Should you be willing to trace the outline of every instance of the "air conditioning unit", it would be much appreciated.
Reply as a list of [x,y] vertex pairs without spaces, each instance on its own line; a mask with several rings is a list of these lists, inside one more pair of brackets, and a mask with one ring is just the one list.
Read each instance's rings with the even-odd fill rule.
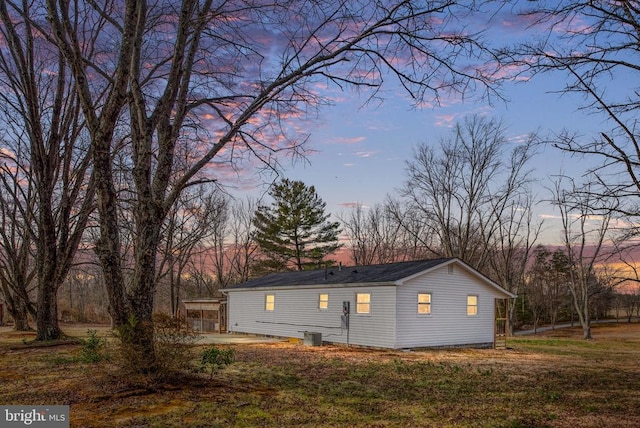
[[322,333],[318,332],[306,332],[305,330],[304,335],[304,342],[303,342],[305,346],[322,346]]

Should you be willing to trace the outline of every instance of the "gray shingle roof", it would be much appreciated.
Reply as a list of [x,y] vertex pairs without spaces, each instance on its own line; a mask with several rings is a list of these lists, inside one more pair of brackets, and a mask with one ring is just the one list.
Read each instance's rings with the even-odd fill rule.
[[394,282],[429,269],[453,259],[451,257],[438,259],[402,262],[375,265],[348,267],[340,268],[336,266],[330,268],[307,271],[284,272],[271,274],[239,284],[227,287],[227,289],[246,289],[267,287],[290,286],[329,285],[361,283],[383,283]]

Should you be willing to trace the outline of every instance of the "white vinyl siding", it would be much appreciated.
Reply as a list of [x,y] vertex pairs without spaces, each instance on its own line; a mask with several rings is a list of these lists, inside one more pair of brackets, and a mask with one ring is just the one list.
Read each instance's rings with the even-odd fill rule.
[[[272,293],[258,290],[228,290],[228,328],[230,332],[245,333],[290,338],[303,338],[305,331],[322,333],[323,342],[347,343],[347,330],[341,328],[342,302],[349,301],[352,309],[349,325],[349,344],[385,348],[393,348],[395,339],[395,296],[396,286],[390,286],[298,289],[278,289]],[[356,293],[365,293],[370,295],[370,316],[355,316]],[[276,303],[274,312],[265,312],[265,294],[274,294]],[[325,310],[318,310],[319,294],[329,294],[332,304]]]
[[[397,287],[397,335],[396,348],[409,348],[463,345],[488,344],[493,342],[494,324],[494,306],[495,298],[504,298],[502,294],[462,268],[456,268],[451,275],[448,267],[444,266],[414,278]],[[431,314],[427,317],[416,312],[416,295],[420,293],[430,293],[434,302],[431,306]],[[467,298],[470,294],[478,297],[477,316],[467,316]]]

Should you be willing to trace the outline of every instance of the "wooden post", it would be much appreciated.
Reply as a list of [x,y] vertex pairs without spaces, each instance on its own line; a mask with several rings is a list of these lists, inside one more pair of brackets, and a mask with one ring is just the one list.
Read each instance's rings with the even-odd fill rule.
[[494,334],[494,349],[506,349],[506,340],[508,329],[508,299],[495,299],[495,311]]

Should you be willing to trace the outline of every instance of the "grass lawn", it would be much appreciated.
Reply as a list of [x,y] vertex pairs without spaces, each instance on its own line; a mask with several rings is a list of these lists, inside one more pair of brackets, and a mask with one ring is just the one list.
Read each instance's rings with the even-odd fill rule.
[[[210,379],[206,373],[187,376],[179,383],[150,385],[117,376],[115,367],[105,362],[91,364],[79,362],[81,346],[76,344],[42,347],[24,345],[32,336],[2,330],[0,334],[0,404],[70,405],[71,426],[202,427],[432,427],[640,427],[640,324],[612,324],[593,327],[594,341],[582,341],[579,328],[508,340],[508,350],[432,350],[408,352],[330,346],[310,347],[289,343],[253,345],[234,345],[235,362]],[[196,350],[197,356],[206,347]]]

